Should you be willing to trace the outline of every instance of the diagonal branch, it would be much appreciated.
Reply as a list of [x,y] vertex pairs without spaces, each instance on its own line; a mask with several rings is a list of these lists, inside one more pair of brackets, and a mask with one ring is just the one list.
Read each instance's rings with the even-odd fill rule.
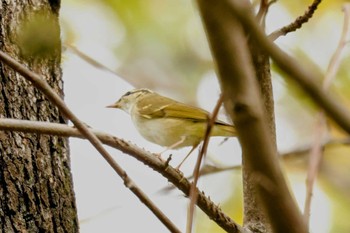
[[297,19],[293,22],[288,25],[276,30],[269,35],[269,38],[273,41],[280,37],[280,36],[284,36],[289,33],[295,31],[300,28],[301,28],[303,24],[307,23],[312,17],[318,6],[321,2],[323,0],[314,0],[312,3],[305,12],[304,15],[297,17]]
[[[92,132],[105,144],[130,155],[159,173],[173,184],[187,196],[189,195],[191,184],[181,173],[153,154],[114,136],[103,132],[91,129]],[[10,119],[0,119],[0,130],[17,131],[32,133],[37,133],[54,135],[68,137],[74,137],[84,139],[86,139],[77,129],[63,124],[51,123],[37,121],[33,121]],[[197,189],[198,197],[197,206],[222,228],[228,232],[239,233],[246,233],[248,232],[234,222],[216,205],[208,198],[207,198],[203,192]]]
[[180,232],[177,228],[171,221],[151,200],[134,182],[112,157],[103,146],[100,141],[83,122],[78,119],[74,114],[66,105],[59,95],[55,93],[43,77],[31,71],[21,64],[9,56],[5,52],[0,51],[0,60],[12,68],[33,84],[37,88],[44,93],[47,98],[54,104],[56,105],[63,115],[73,122],[76,127],[91,143],[120,177],[124,181],[124,185],[133,193],[137,196],[142,203],[145,204],[154,215],[172,232]]
[[80,50],[76,47],[72,45],[65,43],[64,46],[65,48],[70,49],[70,50],[84,61],[94,67],[108,72],[118,77],[120,77],[120,74],[119,74],[110,68],[98,61],[88,55]]
[[196,164],[193,173],[193,177],[194,177],[192,185],[191,183],[190,196],[190,201],[188,211],[187,223],[186,232],[190,233],[192,231],[192,227],[194,214],[194,209],[197,198],[198,197],[196,191],[197,183],[200,175],[200,171],[201,163],[203,160],[206,154],[210,138],[210,134],[213,126],[217,117],[218,113],[223,101],[223,95],[220,95],[220,98],[219,98],[211,116],[209,116],[209,117],[205,133],[202,147],[197,158]]
[[250,36],[268,53],[277,65],[279,67],[292,79],[312,98],[314,102],[324,109],[328,116],[333,119],[336,123],[348,133],[350,134],[350,113],[345,106],[341,105],[339,100],[323,90],[321,86],[316,80],[321,80],[322,75],[314,72],[307,67],[303,66],[295,59],[290,56],[275,45],[266,37],[256,22],[249,6],[239,3],[235,0],[229,1],[229,6],[232,11],[233,15],[239,19],[241,24],[250,32]]

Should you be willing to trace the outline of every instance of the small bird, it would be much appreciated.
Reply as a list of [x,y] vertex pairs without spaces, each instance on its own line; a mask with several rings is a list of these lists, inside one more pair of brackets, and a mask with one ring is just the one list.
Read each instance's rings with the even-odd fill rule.
[[[193,146],[185,160],[204,138],[205,133],[210,113],[200,108],[194,107],[177,101],[160,95],[148,89],[142,88],[131,90],[126,93],[115,103],[106,107],[113,108],[119,108],[130,114],[132,120],[139,133],[147,140],[156,144],[172,149],[176,149],[188,146]],[[211,136],[217,136],[230,137],[237,136],[236,130],[234,126],[219,120],[216,120],[211,131]]]

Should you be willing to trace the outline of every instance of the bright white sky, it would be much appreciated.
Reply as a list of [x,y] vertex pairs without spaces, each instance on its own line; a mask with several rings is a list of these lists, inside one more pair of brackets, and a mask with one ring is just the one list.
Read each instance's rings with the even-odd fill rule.
[[[121,180],[90,144],[82,140],[70,139],[72,167],[75,190],[77,201],[81,232],[86,233],[102,232],[106,233],[119,232],[125,233],[144,232],[168,232],[161,223],[137,199],[129,190],[125,188]],[[143,139],[134,128],[128,115],[121,111],[105,108],[105,106],[114,102],[123,94],[133,88],[121,79],[109,73],[95,68],[85,62],[68,50],[63,55],[63,68],[65,88],[65,100],[74,113],[90,126],[110,133],[133,142],[139,146],[153,152],[161,152],[163,148],[150,143]],[[62,25],[69,25],[78,36],[73,44],[82,51],[114,70],[119,66],[111,48],[124,36],[122,28],[112,24],[109,18],[114,16],[101,6],[90,1],[76,4],[71,1],[62,1],[61,17]],[[167,185],[167,181],[152,170],[140,163],[116,150],[108,150],[135,181],[180,229],[184,230],[186,221],[186,200],[178,190],[168,194],[164,194],[157,192]],[[327,223],[331,215],[326,196],[317,188],[313,200],[314,209],[311,221],[313,232],[322,233],[328,232]],[[216,204],[224,201],[228,196],[228,191],[233,188],[227,185],[227,181],[231,179],[232,175],[225,173],[201,180],[200,185]],[[218,146],[222,139],[215,139],[211,141],[209,150],[211,154],[226,154],[234,149],[237,155],[234,162],[231,157],[213,157],[226,165],[240,163],[240,149],[236,139],[231,139],[222,146]],[[217,96],[218,91],[208,92],[213,86],[217,86],[214,74],[207,74],[200,85],[198,93],[199,103],[209,103],[202,107],[210,111],[216,103],[208,101],[208,96]],[[286,125],[282,118],[277,118],[277,124],[280,148],[286,148],[298,140],[292,135],[283,133],[291,126]],[[297,177],[292,185],[299,203],[303,204],[305,194],[304,181],[305,177]],[[270,13],[270,18],[277,17],[278,22],[282,25],[290,21],[283,9],[275,8]],[[195,161],[195,156],[191,157],[183,167],[185,174],[190,174]],[[179,163],[188,149],[174,151],[174,165]],[[283,91],[281,83],[275,82],[275,96],[277,100]],[[280,43],[286,44],[291,42],[284,38]],[[296,40],[291,35],[288,40]]]

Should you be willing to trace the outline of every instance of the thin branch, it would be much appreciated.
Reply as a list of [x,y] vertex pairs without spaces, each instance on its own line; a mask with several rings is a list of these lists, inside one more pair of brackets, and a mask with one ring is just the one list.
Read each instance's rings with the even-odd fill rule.
[[[279,158],[283,161],[287,162],[287,161],[296,159],[302,157],[306,157],[308,153],[312,150],[312,144],[308,145],[305,145],[280,154]],[[200,176],[203,176],[210,175],[222,172],[236,170],[241,170],[242,166],[240,165],[226,166],[222,167],[214,166],[210,165],[210,166],[206,165],[200,172]],[[324,140],[321,142],[322,150],[324,150],[329,147],[341,145],[345,145],[350,146],[350,138],[345,138],[343,139],[330,139]],[[189,180],[193,178],[193,174],[192,176],[185,177]],[[173,189],[171,188],[166,188],[165,191],[169,190],[169,191]]]
[[304,207],[304,218],[308,228],[309,226],[309,221],[311,209],[311,203],[313,192],[313,188],[320,166],[322,158],[323,153],[322,148],[323,150],[322,143],[322,138],[327,131],[326,119],[323,113],[324,112],[320,112],[316,119],[316,123],[314,133],[314,141],[310,151],[309,158],[309,166],[307,174],[306,183],[306,197]]
[[55,93],[43,77],[31,71],[21,64],[9,56],[5,52],[0,51],[0,60],[9,66],[33,84],[37,88],[54,104],[55,104],[65,117],[72,121],[75,126],[91,143],[120,177],[124,181],[124,185],[133,193],[137,196],[142,203],[145,204],[154,215],[172,232],[180,232],[174,224],[167,217],[135,183],[119,165],[107,151],[103,146],[100,141],[83,122],[80,121],[66,105],[59,95]]
[[[321,140],[324,134],[328,133],[328,129],[326,123],[326,118],[323,112],[320,112],[317,118],[316,123],[316,129],[314,135],[315,141],[310,153],[309,160],[309,165],[306,182],[306,198],[304,208],[304,214],[305,221],[308,225],[309,223],[311,211],[311,204],[314,184],[317,178],[318,173],[320,169],[321,163],[323,157]],[[323,83],[323,90],[327,91],[331,83],[334,79],[337,72],[339,68],[341,59],[341,54],[346,44],[349,27],[349,15],[350,5],[346,3],[343,7],[344,15],[344,20],[342,32],[337,48],[332,57],[329,64]]]
[[[97,130],[91,129],[94,134],[105,144],[130,155],[159,173],[174,185],[186,195],[189,195],[191,184],[181,173],[169,165],[169,164],[153,154],[116,137]],[[75,128],[62,124],[34,121],[11,119],[0,119],[0,130],[9,131],[18,131],[30,133],[36,133],[54,135],[66,137],[74,137],[83,139],[87,139]],[[208,198],[205,195],[202,191],[197,190],[198,195],[197,206],[201,208],[208,216],[211,219],[228,232],[241,233],[248,232],[234,222],[216,205]]]
[[122,75],[103,64],[85,53],[77,48],[77,47],[65,43],[64,46],[64,47],[68,49],[75,54],[84,61],[90,65],[96,68],[101,70],[106,71],[114,75],[119,78],[121,78],[125,81],[131,85],[135,87],[138,87],[138,83],[135,82],[135,80],[128,78]]
[[[286,152],[280,154],[279,158],[283,161],[287,162],[288,161],[297,159],[302,157],[306,157],[308,153],[312,150],[312,144],[308,145],[304,145]],[[200,172],[200,176],[204,176],[218,173],[233,170],[241,170],[242,166],[240,165],[235,165],[231,166],[219,167],[214,166],[204,167]],[[350,138],[345,138],[341,139],[330,139],[324,140],[321,142],[322,150],[324,150],[329,147],[343,145],[350,146]],[[190,176],[186,178],[190,180],[194,176]]]
[[344,4],[342,10],[343,8],[344,14],[344,19],[341,37],[335,52],[334,52],[328,66],[323,84],[323,88],[326,90],[327,89],[334,78],[339,68],[341,59],[341,54],[343,51],[348,41],[347,40],[347,36],[349,31],[350,15],[350,4]]
[[295,31],[300,28],[301,28],[303,24],[307,23],[312,17],[318,6],[322,1],[323,0],[314,0],[302,16],[300,16],[293,22],[288,25],[281,28],[273,32],[269,35],[269,38],[273,41],[280,37],[280,36],[284,36],[289,33]]
[[263,28],[265,29],[266,17],[267,14],[270,6],[278,0],[261,0],[260,2],[260,6],[256,17],[257,19],[257,20],[262,27]]
[[190,197],[190,201],[188,211],[187,221],[186,232],[189,233],[192,231],[192,227],[194,214],[194,209],[196,201],[198,196],[196,190],[198,179],[199,179],[201,163],[206,154],[210,138],[210,134],[213,127],[220,108],[222,104],[223,100],[223,95],[220,95],[220,98],[219,98],[211,116],[209,116],[209,117],[203,142],[203,147],[202,145],[200,152],[199,150],[199,155],[197,158],[196,164],[194,169],[193,174],[194,179],[192,184],[191,185],[190,194],[189,199]]
[[260,3],[259,9],[256,17],[257,19],[257,20],[262,27],[263,28],[265,29],[265,21],[268,10],[269,5],[268,0],[261,0]]
[[295,81],[314,101],[317,104],[325,111],[330,118],[348,133],[350,134],[350,114],[348,110],[345,106],[341,105],[339,100],[323,90],[317,80],[321,80],[321,75],[312,70],[307,67],[303,66],[295,59],[290,56],[275,45],[266,37],[255,20],[250,7],[238,2],[238,0],[231,0],[228,7],[232,10],[232,14],[239,19],[243,26],[248,29],[249,27],[250,36],[268,53],[275,62],[277,66],[287,73],[286,77],[289,77]]
[[120,77],[120,75],[116,72],[105,65],[96,60],[80,50],[76,47],[72,45],[65,43],[64,46],[65,47],[68,49],[69,49],[75,54],[83,60],[89,64],[99,69],[107,71],[114,75],[118,77]]
[[[284,153],[281,153],[279,157],[283,162],[287,162],[288,161],[297,159],[302,157],[306,157],[308,153],[312,150],[312,145],[304,145]],[[228,166],[221,166],[205,165],[200,171],[200,175],[201,177],[227,171],[241,171],[242,167],[239,163],[238,165]],[[342,139],[330,139],[324,140],[321,142],[322,150],[324,150],[328,147],[340,145],[350,145],[350,138],[346,138]],[[163,192],[168,192],[174,190],[175,186],[171,186],[163,188],[159,191]],[[185,178],[189,180],[193,179],[193,175],[189,176]]]

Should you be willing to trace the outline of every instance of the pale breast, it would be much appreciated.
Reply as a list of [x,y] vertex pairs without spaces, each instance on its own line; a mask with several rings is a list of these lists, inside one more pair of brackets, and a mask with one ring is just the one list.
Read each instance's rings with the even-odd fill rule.
[[132,117],[135,126],[143,137],[148,140],[159,145],[163,146],[170,147],[182,140],[184,137],[184,142],[174,148],[179,148],[187,146],[192,146],[196,144],[202,140],[204,133],[205,123],[196,123],[181,119],[167,118],[169,119],[159,118],[153,119],[149,119],[137,116]]

